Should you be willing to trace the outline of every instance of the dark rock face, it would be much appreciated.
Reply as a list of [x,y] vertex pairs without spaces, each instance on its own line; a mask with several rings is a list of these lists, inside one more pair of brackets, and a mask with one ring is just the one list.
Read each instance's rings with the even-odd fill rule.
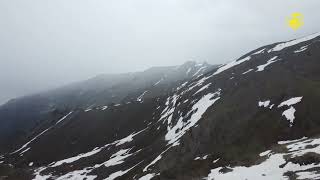
[[[282,179],[286,178],[317,179],[319,172],[320,141],[317,137],[320,133],[320,113],[318,109],[320,105],[320,34],[316,34],[300,39],[266,46],[253,51],[235,61],[218,68],[204,64],[200,65],[189,62],[179,67],[153,68],[140,74],[127,74],[117,80],[118,83],[105,87],[108,78],[100,76],[92,80],[41,95],[46,98],[39,108],[34,107],[34,113],[45,106],[49,112],[40,117],[36,114],[38,124],[34,124],[25,140],[20,142],[0,159],[3,164],[13,164],[11,168],[0,171],[5,176],[14,180],[16,173],[25,174],[24,178],[47,179],[169,179],[223,179],[227,177],[231,179]],[[79,93],[79,89],[88,94],[80,98],[71,96]],[[21,103],[24,99],[10,104]],[[10,103],[2,107],[9,108]],[[285,140],[299,139],[293,142]],[[47,106],[54,101],[53,106]],[[305,136],[309,138],[298,139]]]

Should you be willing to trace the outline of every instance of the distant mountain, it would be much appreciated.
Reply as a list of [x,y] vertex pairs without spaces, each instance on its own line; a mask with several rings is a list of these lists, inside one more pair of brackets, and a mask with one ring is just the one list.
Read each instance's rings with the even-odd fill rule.
[[114,104],[136,101],[143,101],[143,99],[165,95],[184,81],[196,78],[209,71],[217,67],[206,63],[198,63],[190,61],[180,66],[160,67],[154,67],[142,72],[119,74],[106,74],[100,75],[88,80],[72,84],[53,90],[12,100],[0,107],[0,117],[1,121],[0,132],[0,152],[4,152],[27,140],[31,134],[32,130],[41,126],[46,127],[51,123],[61,117],[66,113],[73,109],[93,109]]
[[[250,180],[265,179],[320,179],[320,110],[320,33],[302,38],[261,47],[227,64],[218,67],[190,62],[178,67],[155,68],[139,73],[120,75],[116,78],[109,76],[99,76],[93,79],[39,95],[24,98],[10,102],[1,108],[19,117],[24,108],[19,109],[14,107],[31,107],[37,118],[41,113],[46,114],[25,131],[27,137],[1,156],[0,173],[4,179],[108,179],[135,179],[139,180],[160,179],[168,180],[221,179],[246,179]],[[46,99],[42,105],[35,101],[42,98]],[[17,118],[12,118],[10,122],[22,122]],[[18,136],[13,132],[13,139]],[[13,125],[8,129],[18,127]]]

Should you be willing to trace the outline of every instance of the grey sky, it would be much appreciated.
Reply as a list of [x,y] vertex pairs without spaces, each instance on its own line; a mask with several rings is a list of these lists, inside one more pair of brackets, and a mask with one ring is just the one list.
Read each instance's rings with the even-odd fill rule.
[[[0,0],[0,103],[11,98],[91,77],[101,73],[112,73],[143,70],[151,66],[173,65],[180,64],[188,60],[205,61],[212,63],[222,63],[233,60],[247,52],[265,44],[291,39],[320,31],[320,25],[319,0],[185,0],[66,0]],[[293,12],[299,12],[305,15],[305,24],[303,28],[297,31],[290,30],[285,23],[286,18]]]

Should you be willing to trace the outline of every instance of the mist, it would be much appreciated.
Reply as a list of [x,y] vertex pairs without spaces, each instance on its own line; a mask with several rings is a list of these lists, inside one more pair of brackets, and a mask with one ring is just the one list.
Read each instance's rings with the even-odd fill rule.
[[[320,0],[295,1],[289,0],[250,1],[246,0],[116,0],[56,0],[52,1],[46,0],[2,0],[0,4],[0,88],[0,104],[12,98],[45,90],[92,77],[102,73],[113,73],[141,71],[153,66],[179,65],[189,60],[219,64],[233,60],[254,49],[267,44],[296,38],[320,31],[319,14]],[[299,12],[304,15],[305,23],[301,29],[295,31],[286,26],[286,19],[292,12]]]

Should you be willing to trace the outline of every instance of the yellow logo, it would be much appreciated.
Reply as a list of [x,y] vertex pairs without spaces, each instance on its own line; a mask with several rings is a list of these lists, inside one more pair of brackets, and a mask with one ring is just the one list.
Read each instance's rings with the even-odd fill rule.
[[304,19],[303,15],[300,13],[292,13],[290,18],[288,18],[287,22],[289,26],[290,27],[294,30],[296,30],[300,28],[300,27],[304,25],[303,19]]

